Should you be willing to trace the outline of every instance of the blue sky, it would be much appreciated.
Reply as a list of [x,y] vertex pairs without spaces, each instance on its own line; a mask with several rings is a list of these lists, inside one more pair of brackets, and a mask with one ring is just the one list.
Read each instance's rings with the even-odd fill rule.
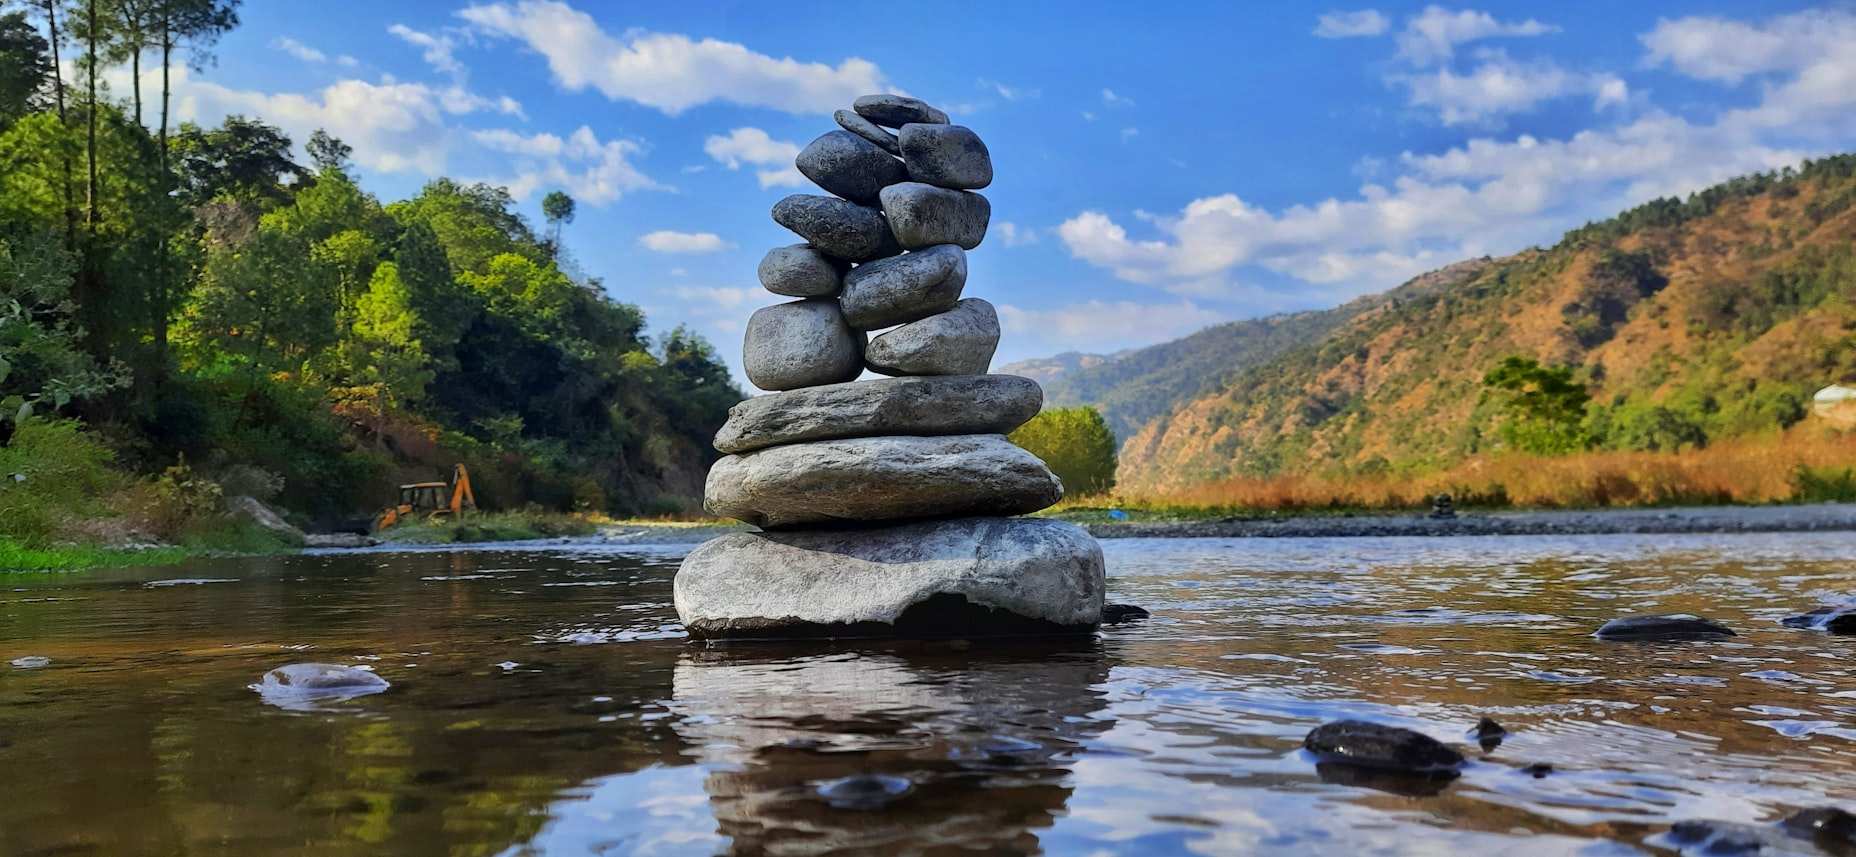
[[790,167],[793,152],[834,126],[829,113],[867,91],[902,91],[941,106],[988,141],[995,160],[994,230],[970,259],[969,294],[998,304],[1006,330],[997,363],[1073,350],[1105,352],[1164,341],[1220,321],[1333,305],[1472,255],[1511,253],[1645,200],[1856,146],[1856,7],[1774,1],[1311,5],[1290,2],[897,4],[411,0],[398,2],[248,0],[214,67],[180,77],[179,117],[209,123],[236,111],[280,125],[300,142],[321,126],[352,144],[365,187],[392,201],[439,175],[509,185],[538,224],[540,196],[562,188],[581,202],[565,240],[580,266],[622,300],[643,305],[657,331],[685,322],[704,333],[738,369],[741,325],[752,310],[777,300],[756,287],[754,268],[766,248],[798,241],[769,220],[768,208],[786,193],[813,192]]

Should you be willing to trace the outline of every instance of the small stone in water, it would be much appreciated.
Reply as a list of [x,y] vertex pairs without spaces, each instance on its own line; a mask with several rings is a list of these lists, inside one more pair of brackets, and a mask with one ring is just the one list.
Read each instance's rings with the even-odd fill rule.
[[1667,614],[1623,617],[1609,621],[1593,635],[1599,639],[1623,641],[1704,640],[1737,636],[1733,631],[1716,621],[1685,614]]
[[1550,764],[1542,763],[1535,763],[1526,766],[1520,769],[1523,773],[1527,773],[1537,779],[1545,777],[1554,772],[1554,768]]
[[1120,624],[1151,617],[1150,612],[1136,605],[1118,604],[1109,604],[1103,606],[1102,615],[1102,624]]
[[21,669],[31,669],[43,667],[48,665],[52,662],[48,657],[40,656],[25,656],[13,660],[10,662],[13,667]]
[[290,664],[267,672],[259,683],[250,686],[268,703],[290,710],[316,710],[318,703],[340,701],[384,691],[391,686],[387,681],[369,670],[351,666],[317,663]]
[[881,775],[856,775],[821,783],[816,786],[816,792],[834,807],[865,810],[878,809],[913,792],[914,784],[906,778]]
[[1498,723],[1487,717],[1481,718],[1474,731],[1474,735],[1484,752],[1491,752],[1500,746],[1503,738],[1507,736],[1507,730]]
[[1845,848],[1856,845],[1856,815],[1836,807],[1822,807],[1799,811],[1781,822],[1781,827],[1793,835],[1812,839],[1820,843],[1829,843]]
[[1856,635],[1856,608],[1846,607],[1822,607],[1799,616],[1789,617],[1780,622],[1787,627],[1826,631],[1830,633]]
[[1455,750],[1427,736],[1409,729],[1355,720],[1342,720],[1324,724],[1311,731],[1304,741],[1304,748],[1318,756],[1321,761],[1408,772],[1430,772],[1453,768],[1465,762],[1463,756]]
[[521,665],[515,662],[506,661],[495,665],[506,671],[512,670],[517,668]]

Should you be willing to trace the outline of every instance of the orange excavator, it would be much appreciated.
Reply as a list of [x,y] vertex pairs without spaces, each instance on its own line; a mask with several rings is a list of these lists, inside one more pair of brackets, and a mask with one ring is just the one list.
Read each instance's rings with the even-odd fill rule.
[[383,510],[374,519],[372,527],[374,532],[382,531],[411,518],[423,514],[426,521],[456,520],[467,510],[475,511],[476,507],[468,472],[464,465],[456,464],[452,482],[428,482],[404,484],[399,487],[398,503]]

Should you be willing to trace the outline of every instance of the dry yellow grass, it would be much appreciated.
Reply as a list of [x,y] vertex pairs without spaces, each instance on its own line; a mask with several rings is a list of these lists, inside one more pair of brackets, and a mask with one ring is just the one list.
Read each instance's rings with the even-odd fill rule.
[[1170,492],[1118,497],[1118,503],[1134,507],[1163,506],[1214,509],[1287,511],[1327,509],[1405,509],[1426,507],[1432,494],[1450,493],[1458,505],[1578,508],[1684,504],[1760,504],[1798,500],[1798,468],[1830,476],[1856,467],[1856,436],[1809,424],[1781,434],[1721,441],[1703,449],[1669,453],[1607,451],[1546,458],[1514,453],[1477,456],[1449,469],[1419,476],[1228,478]]

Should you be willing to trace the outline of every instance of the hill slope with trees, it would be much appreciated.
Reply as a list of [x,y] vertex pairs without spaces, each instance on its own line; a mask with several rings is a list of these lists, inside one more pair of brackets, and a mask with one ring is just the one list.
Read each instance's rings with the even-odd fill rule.
[[[129,479],[152,478],[182,464],[189,476],[237,483],[241,493],[264,493],[305,519],[363,515],[390,499],[397,482],[441,478],[455,461],[471,466],[481,504],[619,513],[668,512],[693,507],[714,454],[707,441],[741,395],[709,345],[681,328],[652,342],[638,307],[612,299],[617,288],[576,269],[561,245],[573,200],[558,192],[543,204],[550,229],[538,234],[503,188],[437,179],[411,199],[383,203],[360,187],[347,145],[318,131],[299,156],[292,140],[259,118],[230,117],[217,127],[168,126],[170,92],[142,92],[140,75],[129,98],[114,98],[96,84],[101,70],[118,63],[199,61],[217,36],[237,25],[237,0],[160,0],[145,4],[58,1],[0,17],[0,116],[0,444],[31,420],[78,419]],[[57,74],[61,62],[77,70],[75,83]]]
[[1387,295],[1315,340],[1224,376],[1217,385],[1146,425],[1122,446],[1120,482],[1134,491],[1166,491],[1225,477],[1355,476],[1426,472],[1502,447],[1547,454],[1575,449],[1670,451],[1785,429],[1805,419],[1813,391],[1856,374],[1856,154],[1734,180],[1681,199],[1662,199],[1569,233],[1555,246],[1504,257],[1429,292]]

